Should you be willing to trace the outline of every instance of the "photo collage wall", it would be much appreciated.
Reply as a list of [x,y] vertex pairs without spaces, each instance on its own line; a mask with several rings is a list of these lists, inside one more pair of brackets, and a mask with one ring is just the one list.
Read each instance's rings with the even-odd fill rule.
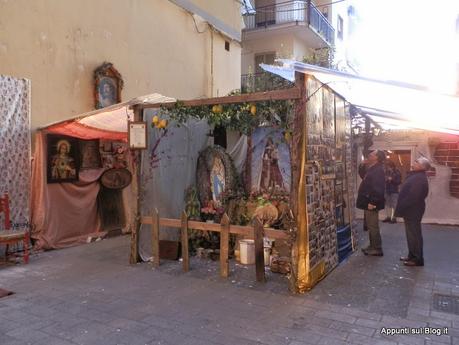
[[327,271],[338,264],[337,245],[337,230],[349,224],[350,220],[350,207],[353,201],[349,199],[349,184],[346,176],[352,176],[348,170],[351,165],[345,163],[351,153],[350,136],[350,119],[346,118],[345,101],[334,95],[332,91],[313,78],[308,78],[307,87],[309,100],[307,104],[307,141],[306,189],[309,223],[310,264],[312,268],[324,259]]

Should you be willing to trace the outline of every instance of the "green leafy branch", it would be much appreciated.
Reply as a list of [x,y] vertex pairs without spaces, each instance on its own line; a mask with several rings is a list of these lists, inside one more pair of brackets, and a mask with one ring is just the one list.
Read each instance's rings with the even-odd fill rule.
[[221,126],[231,130],[242,132],[244,134],[248,134],[255,128],[261,126],[271,126],[279,128],[289,129],[293,116],[293,102],[287,100],[268,101],[224,104],[194,106],[185,106],[183,102],[177,101],[173,107],[169,108],[164,107],[160,110],[166,114],[179,126],[185,123],[188,119],[207,120],[208,124],[212,126]]

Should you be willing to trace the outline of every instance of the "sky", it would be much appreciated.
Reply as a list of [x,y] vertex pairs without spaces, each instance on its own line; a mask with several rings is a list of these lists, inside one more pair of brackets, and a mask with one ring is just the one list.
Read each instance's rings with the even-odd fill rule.
[[360,74],[380,79],[401,81],[428,86],[431,90],[444,93],[454,94],[457,84],[457,74],[456,65],[459,61],[459,33],[456,35],[456,19],[459,14],[459,0],[354,0],[359,15],[360,21],[354,40],[353,45],[361,65]]

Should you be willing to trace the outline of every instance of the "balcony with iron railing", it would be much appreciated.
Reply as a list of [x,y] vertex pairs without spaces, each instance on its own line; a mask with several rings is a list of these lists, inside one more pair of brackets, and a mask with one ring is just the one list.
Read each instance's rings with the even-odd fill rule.
[[310,0],[297,0],[293,1],[289,1],[277,4],[259,7],[256,8],[256,13],[244,15],[245,30],[248,31],[286,23],[302,23],[306,24],[312,29],[324,40],[330,45],[333,45],[334,41],[334,28],[327,19]]
[[241,93],[257,92],[291,88],[295,84],[279,76],[266,72],[259,72],[261,73],[249,74],[245,74],[241,76]]

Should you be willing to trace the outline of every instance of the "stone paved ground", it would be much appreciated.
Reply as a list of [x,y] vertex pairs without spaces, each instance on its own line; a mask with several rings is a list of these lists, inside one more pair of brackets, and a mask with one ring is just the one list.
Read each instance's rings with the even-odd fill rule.
[[[232,266],[232,277],[227,280],[218,279],[218,263],[194,259],[191,264],[192,270],[185,274],[181,273],[179,262],[166,262],[157,270],[152,270],[149,264],[128,265],[129,238],[119,237],[68,249],[43,253],[32,257],[30,265],[0,266],[0,287],[15,291],[14,295],[0,299],[0,345],[32,344],[49,345],[91,344],[100,345],[124,344],[128,345],[173,344],[296,345],[319,344],[323,345],[360,344],[392,345],[442,344],[459,345],[459,315],[433,311],[432,298],[434,293],[454,294],[459,296],[459,229],[455,227],[425,226],[426,267],[420,268],[404,268],[397,259],[406,250],[402,224],[383,226],[384,258],[366,257],[358,252],[336,269],[310,293],[299,296],[289,294],[284,276],[270,274],[268,284],[255,284],[253,267]],[[380,333],[383,327],[448,327],[448,334],[439,336],[427,335],[417,336],[409,335],[388,336]]]

